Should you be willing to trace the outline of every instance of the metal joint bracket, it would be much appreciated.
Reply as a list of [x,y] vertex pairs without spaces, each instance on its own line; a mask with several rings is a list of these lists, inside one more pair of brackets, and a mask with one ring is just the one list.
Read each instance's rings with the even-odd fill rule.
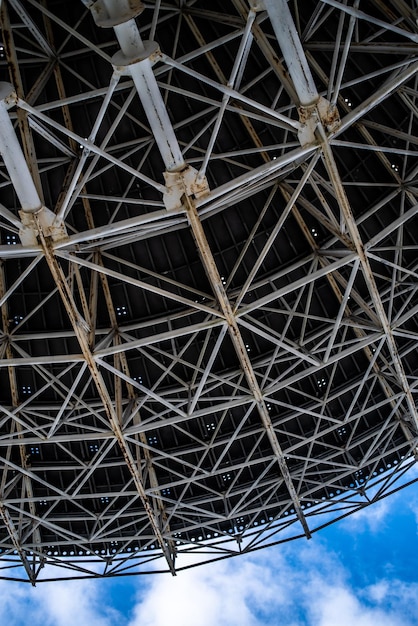
[[104,0],[96,0],[90,7],[96,25],[102,28],[111,28],[135,18],[143,12],[144,6],[141,0],[128,0],[120,10],[117,15],[110,15],[108,9]]
[[265,10],[265,6],[263,0],[250,0],[250,4],[251,10],[255,11],[256,12],[264,11]]
[[17,104],[18,98],[13,86],[12,87],[11,83],[1,81],[0,84],[0,100],[2,105],[7,109],[11,108]]
[[339,113],[337,107],[324,98],[320,96],[315,103],[309,106],[302,106],[298,108],[300,122],[303,126],[298,133],[299,140],[302,146],[316,143],[316,138],[315,134],[318,124],[321,124],[328,133],[333,133],[338,129],[341,123]]
[[198,177],[198,171],[189,165],[182,170],[175,172],[164,172],[164,176],[168,192],[164,194],[163,199],[167,210],[180,209],[183,207],[183,196],[185,195],[194,199],[200,199],[208,195],[209,191],[209,187],[206,177]]
[[20,210],[19,215],[21,219],[22,226],[19,232],[19,235],[23,246],[29,246],[38,245],[38,238],[41,230],[44,238],[49,238],[55,242],[61,241],[68,238],[64,223],[56,217],[55,213],[43,205],[36,213]]
[[162,54],[158,44],[155,41],[143,40],[143,49],[139,50],[137,55],[129,57],[125,55],[122,50],[117,51],[113,56],[111,60],[114,70],[121,73],[125,73],[129,66],[137,65],[145,61],[149,61],[151,65],[153,65],[162,59]]

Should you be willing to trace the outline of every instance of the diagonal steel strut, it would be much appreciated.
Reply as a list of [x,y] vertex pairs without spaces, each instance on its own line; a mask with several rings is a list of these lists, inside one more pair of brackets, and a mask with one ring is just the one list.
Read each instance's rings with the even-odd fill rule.
[[276,434],[260,387],[251,362],[248,356],[247,350],[230,301],[223,285],[222,280],[204,232],[203,227],[194,202],[188,195],[183,196],[183,202],[191,229],[193,233],[203,264],[212,287],[227,323],[230,336],[243,371],[250,389],[254,396],[258,412],[272,448],[299,519],[307,537],[311,538],[311,534],[297,493],[282,449]]
[[228,329],[241,366],[256,402],[257,409],[278,463],[298,517],[308,538],[311,534],[305,517],[283,453],[266,406],[263,395],[250,360],[231,304],[225,290],[212,253],[209,247],[196,206],[186,179],[192,172],[183,159],[175,133],[165,107],[148,55],[152,47],[149,41],[147,50],[144,46],[134,19],[135,15],[127,1],[104,0],[94,5],[88,0],[82,0],[93,12],[100,8],[100,14],[96,14],[95,19],[99,26],[113,25],[122,52],[114,56],[128,67],[133,79],[155,138],[166,168],[166,180],[170,189],[170,174],[179,171],[177,182],[182,190],[178,209],[184,208],[211,285],[228,325]]
[[89,343],[89,329],[78,311],[63,271],[54,254],[52,241],[44,236],[41,226],[38,226],[40,239],[47,263],[58,288],[62,300],[78,340],[84,357],[106,412],[112,430],[117,440],[131,474],[156,538],[166,558],[168,564],[173,575],[175,574],[174,564],[175,556],[170,550],[164,538],[157,518],[147,495],[137,463],[126,441],[111,399],[102,375],[92,353]]
[[[22,206],[21,216],[26,222],[26,230],[32,230],[33,238],[37,237],[65,308],[92,378],[104,407],[113,433],[117,440],[156,538],[168,563],[171,573],[175,574],[175,553],[163,537],[158,518],[154,511],[147,495],[137,463],[126,441],[109,393],[90,346],[90,328],[78,310],[64,273],[54,253],[54,235],[59,236],[51,223],[53,215],[42,203],[33,184],[25,159],[15,134],[7,109],[13,103],[12,86],[4,83],[1,85],[0,116],[0,152],[3,156],[8,172]],[[22,179],[29,184],[22,184]]]
[[16,529],[15,525],[9,512],[7,508],[0,501],[0,515],[3,520],[8,533],[15,548],[18,554],[27,573],[32,585],[35,586],[35,579],[36,581],[35,573],[30,564],[25,550],[21,546],[19,535]]
[[[321,147],[326,167],[337,198],[342,218],[359,257],[362,270],[372,301],[386,337],[388,347],[414,423],[415,429],[418,433],[418,412],[394,336],[370,263],[365,246],[363,242],[339,172],[334,157],[325,127],[325,122],[317,108],[320,102],[320,98],[297,31],[286,0],[264,0],[264,4],[272,23],[275,34],[290,72],[300,103],[305,107],[309,114],[314,130],[314,137]],[[387,93],[391,93],[391,87],[387,86]],[[337,5],[343,9],[343,5]]]

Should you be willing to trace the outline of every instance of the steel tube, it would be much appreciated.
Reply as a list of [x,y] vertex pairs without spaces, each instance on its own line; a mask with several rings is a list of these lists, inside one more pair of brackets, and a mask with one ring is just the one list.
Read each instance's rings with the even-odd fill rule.
[[172,125],[170,120],[156,80],[153,72],[150,60],[148,58],[135,65],[132,65],[130,69],[133,80],[155,139],[164,162],[167,171],[173,171],[185,168],[185,162]]
[[35,186],[27,164],[21,147],[17,138],[10,118],[8,112],[9,105],[7,101],[13,94],[13,86],[9,83],[0,83],[0,152],[2,156],[7,170],[20,202],[23,211],[28,212],[36,212],[43,206]]
[[267,11],[277,39],[281,49],[301,105],[308,106],[315,104],[319,97],[302,45],[286,0],[265,0],[264,4]]
[[[185,162],[153,71],[151,62],[147,55],[140,33],[134,19],[129,19],[113,27],[123,54],[126,59],[130,72],[161,155],[167,171],[173,171],[185,168]],[[104,3],[109,14],[113,19],[123,15],[126,3],[116,0],[105,0]],[[141,58],[136,62],[131,61],[137,58]]]
[[357,6],[351,7],[336,1],[337,0],[320,0],[324,3],[345,12],[358,19],[364,20],[382,28],[387,31],[391,31],[397,34],[405,37],[417,43],[418,41],[418,36],[417,34],[398,27],[388,22],[379,19],[358,9]]

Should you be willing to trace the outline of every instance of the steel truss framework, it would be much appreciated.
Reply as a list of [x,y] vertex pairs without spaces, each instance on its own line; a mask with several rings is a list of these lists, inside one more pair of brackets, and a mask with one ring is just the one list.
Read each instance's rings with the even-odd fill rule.
[[30,581],[176,570],[306,535],[383,497],[412,481],[407,472],[417,456],[418,234],[417,223],[418,11],[414,0],[286,0],[204,2],[200,0],[67,2],[63,0],[2,0],[0,147],[4,162],[0,169],[0,301],[2,317],[0,336],[0,576]]

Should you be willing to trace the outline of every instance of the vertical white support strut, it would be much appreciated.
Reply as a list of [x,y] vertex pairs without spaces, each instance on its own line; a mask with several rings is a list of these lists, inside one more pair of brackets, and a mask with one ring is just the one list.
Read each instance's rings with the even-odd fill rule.
[[115,34],[122,49],[113,57],[112,61],[116,67],[127,67],[132,77],[167,171],[175,171],[183,169],[186,165],[153,71],[151,57],[157,50],[158,46],[152,42],[143,42],[137,26],[132,16],[133,12],[129,0],[102,0],[101,7],[105,16],[95,16],[96,23],[100,26],[105,27],[113,26]]
[[287,4],[287,0],[264,0],[264,5],[267,11],[286,63],[301,105],[304,107],[312,106],[318,101],[319,97],[304,51],[291,14]]
[[317,143],[317,139],[315,135],[315,130],[318,123],[322,123],[327,130],[331,132],[336,130],[340,125],[340,119],[336,106],[319,95],[294,22],[286,0],[264,0],[264,5],[267,11],[295,88],[299,107],[299,115],[302,126],[298,134],[301,145],[311,145]]
[[1,81],[0,86],[0,152],[20,202],[23,211],[28,212],[36,212],[41,209],[42,204],[28,167],[8,113],[8,109],[15,104],[12,84]]
[[66,237],[65,229],[61,221],[56,219],[55,214],[43,205],[35,185],[23,152],[16,135],[7,110],[16,104],[17,98],[12,85],[6,82],[0,82],[0,152],[21,206],[20,216],[22,221],[20,231],[20,237],[24,245],[37,245],[37,232],[33,216],[38,216],[40,222],[54,240],[60,240]]

